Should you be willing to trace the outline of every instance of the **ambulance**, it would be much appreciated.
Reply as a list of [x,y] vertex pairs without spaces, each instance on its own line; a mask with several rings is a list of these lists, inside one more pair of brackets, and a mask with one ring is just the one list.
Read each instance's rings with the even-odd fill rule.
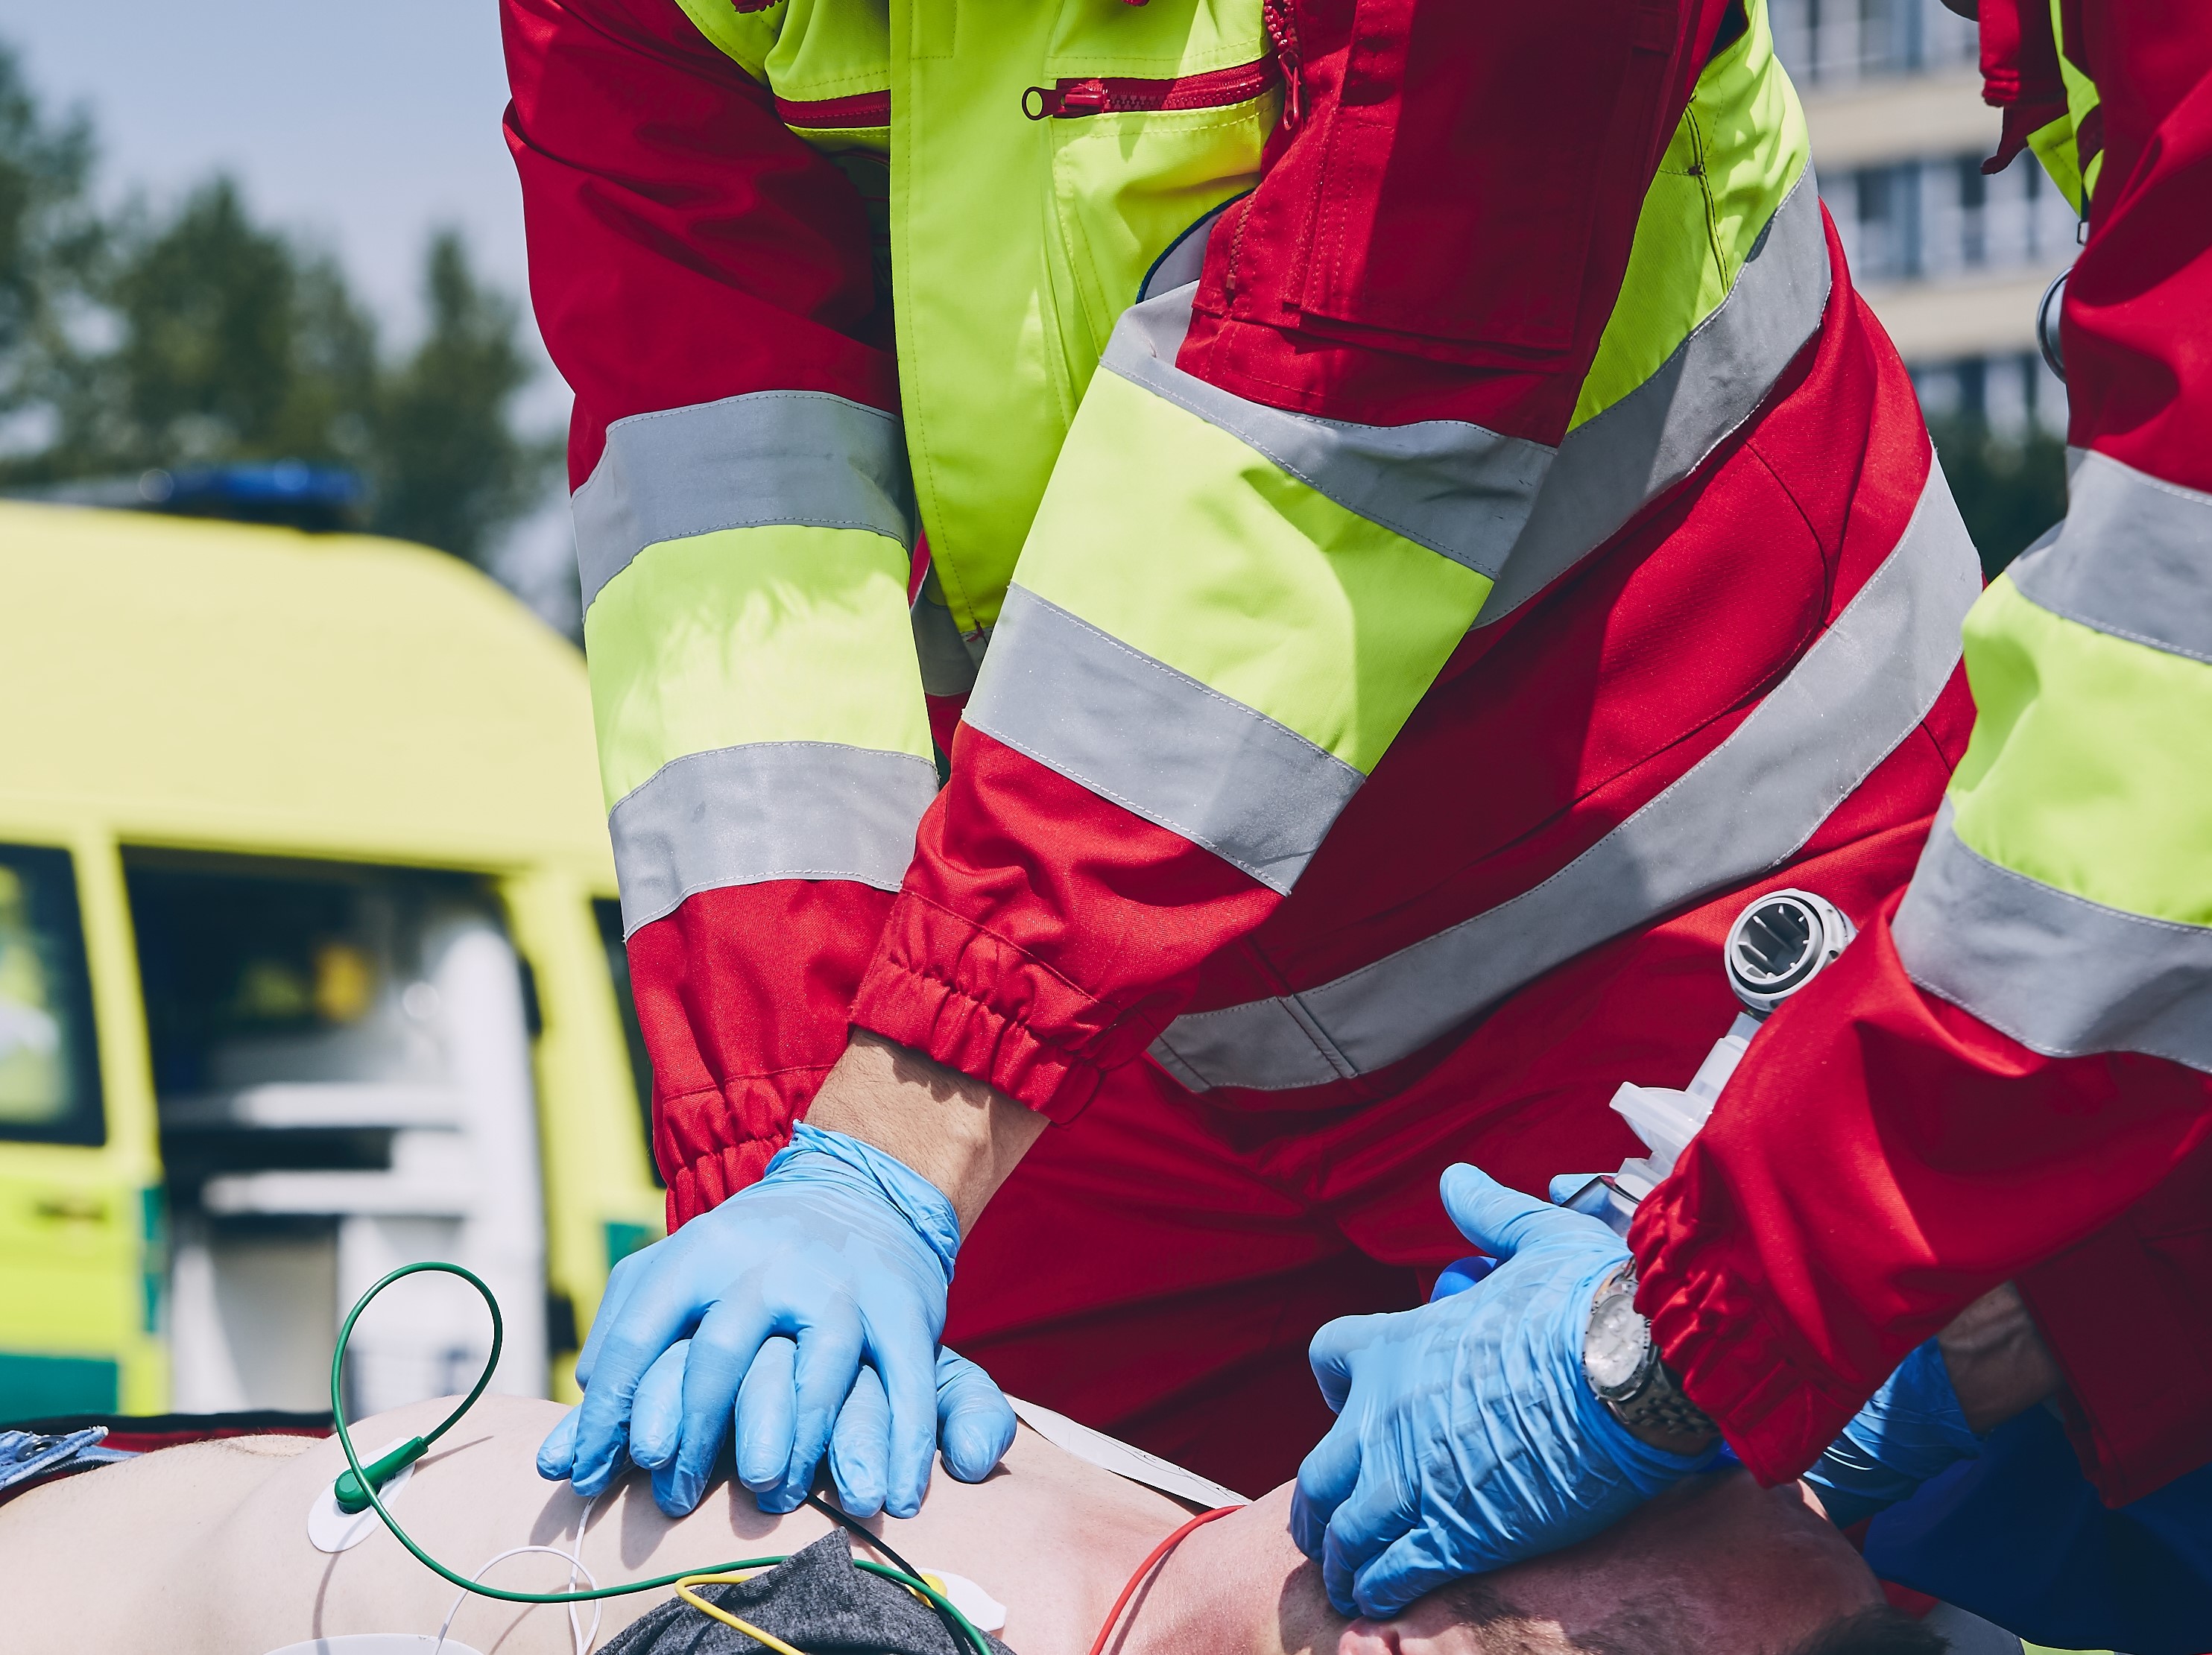
[[[504,1316],[497,1389],[573,1398],[573,1358],[614,1262],[660,1234],[662,1203],[647,1146],[649,1079],[629,998],[583,664],[579,654],[480,573],[442,553],[386,540],[77,507],[0,502],[0,1423],[77,1413],[327,1409],[336,1323],[363,1288],[397,1264],[434,1257],[465,1264],[495,1288]],[[386,1294],[356,1332],[343,1381],[349,1412],[465,1387],[491,1347],[483,1303],[451,1277],[416,1276]]]

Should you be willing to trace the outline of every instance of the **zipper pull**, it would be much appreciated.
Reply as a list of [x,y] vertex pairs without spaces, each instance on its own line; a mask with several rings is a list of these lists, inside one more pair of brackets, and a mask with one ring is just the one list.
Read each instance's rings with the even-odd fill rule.
[[1074,82],[1062,88],[1054,116],[1062,118],[1108,112],[1111,100],[1109,89],[1102,80],[1090,79]]
[[1263,0],[1262,13],[1263,27],[1273,47],[1286,92],[1281,123],[1286,130],[1295,130],[1303,120],[1302,56],[1298,43],[1293,0]]
[[1109,112],[1112,95],[1103,82],[1096,78],[1073,82],[1064,82],[1054,87],[1032,86],[1024,91],[1022,106],[1024,117],[1032,121],[1085,116]]

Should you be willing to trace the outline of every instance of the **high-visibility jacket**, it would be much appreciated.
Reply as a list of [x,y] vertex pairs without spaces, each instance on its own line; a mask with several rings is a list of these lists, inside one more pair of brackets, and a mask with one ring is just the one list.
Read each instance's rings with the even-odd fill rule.
[[[587,650],[634,979],[655,1070],[657,1150],[678,1222],[754,1179],[859,1022],[1067,1120],[1115,1064],[1153,1061],[1186,1087],[1273,1107],[1339,1106],[1389,1092],[1486,1011],[1561,962],[1796,856],[1886,761],[1948,773],[1938,725],[1963,709],[1956,637],[1979,575],[1896,357],[1851,291],[1809,172],[1804,120],[1755,2],[1602,0],[1551,7],[1449,0],[506,0],[510,142],[522,177],[538,318],[576,400],[570,455]],[[1759,446],[1762,414],[1809,382],[1834,386],[1830,429]]]
[[2015,1276],[2069,1381],[2075,1444],[2108,1500],[2134,1499],[2212,1457],[2212,10],[2171,0],[1982,0],[1988,100],[2007,107],[2002,163],[2027,146],[2086,213],[2087,242],[2066,285],[2061,336],[2070,400],[2069,514],[1989,587],[1966,621],[1964,653],[1978,721],[1911,884],[1811,991],[1771,1020],[1680,1170],[1640,1213],[1634,1237],[1662,1348],[1755,1470],[1778,1479],[1806,1465],[1899,1357],[1978,1293]]

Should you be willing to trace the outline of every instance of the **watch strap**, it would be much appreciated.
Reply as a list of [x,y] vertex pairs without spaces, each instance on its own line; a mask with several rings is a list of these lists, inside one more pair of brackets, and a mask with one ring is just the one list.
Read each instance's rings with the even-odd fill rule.
[[[1629,1379],[1618,1387],[1595,1388],[1601,1402],[1625,1428],[1640,1437],[1695,1438],[1718,1434],[1713,1421],[1686,1396],[1678,1379],[1661,1357],[1655,1340],[1649,1340],[1647,1321],[1647,1343],[1644,1355]],[[1593,1300],[1593,1309],[1610,1297],[1624,1294],[1632,1299],[1637,1285],[1633,1263],[1625,1264],[1601,1284]]]
[[1606,1400],[1606,1405],[1623,1425],[1638,1435],[1695,1438],[1717,1434],[1714,1422],[1685,1394],[1673,1372],[1654,1353],[1638,1391],[1626,1397]]

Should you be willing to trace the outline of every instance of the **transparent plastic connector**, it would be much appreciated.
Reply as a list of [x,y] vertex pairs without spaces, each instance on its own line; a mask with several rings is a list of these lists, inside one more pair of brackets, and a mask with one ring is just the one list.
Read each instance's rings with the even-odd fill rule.
[[1687,1086],[1679,1089],[1623,1083],[1609,1102],[1646,1146],[1647,1155],[1625,1160],[1614,1173],[1589,1179],[1571,1190],[1554,1187],[1553,1198],[1563,1207],[1600,1218],[1624,1235],[1638,1203],[1673,1171],[1682,1153],[1705,1123],[1765,1017],[1832,964],[1856,934],[1850,921],[1825,899],[1809,892],[1786,888],[1756,898],[1737,916],[1723,947],[1724,967],[1731,987],[1744,1008],[1711,1048]]

